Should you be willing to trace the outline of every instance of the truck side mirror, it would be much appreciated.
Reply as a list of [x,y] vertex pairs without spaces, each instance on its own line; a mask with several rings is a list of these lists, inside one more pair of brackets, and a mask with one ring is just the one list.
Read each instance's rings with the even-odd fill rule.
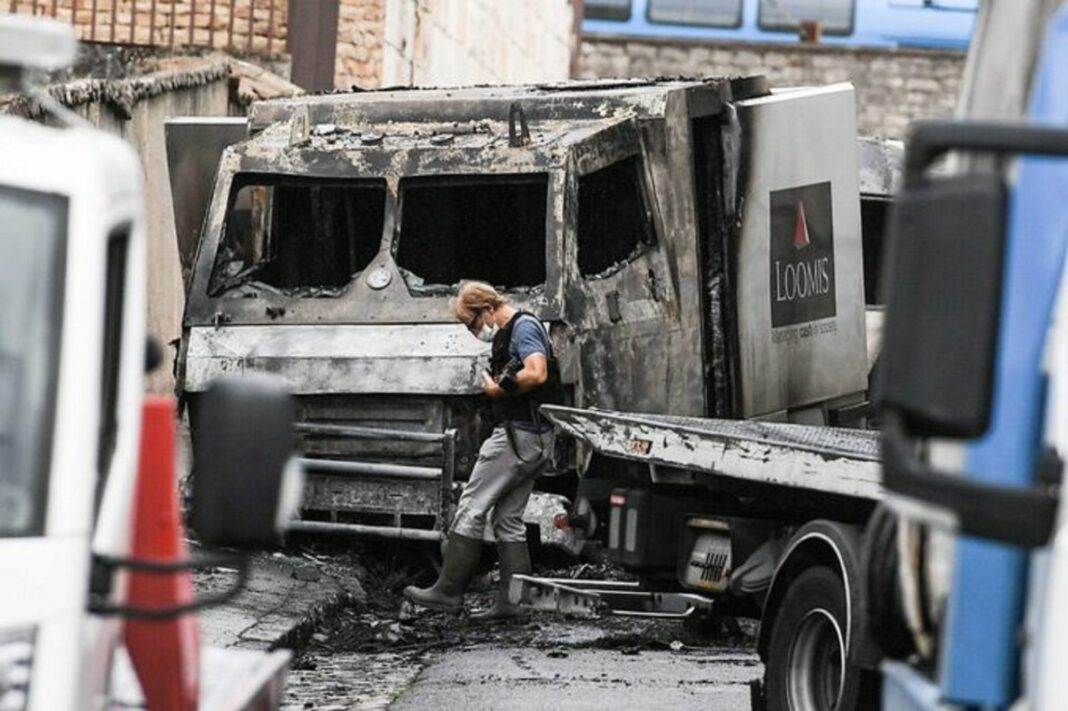
[[301,471],[292,455],[294,406],[284,379],[266,374],[227,376],[216,380],[203,396],[200,413],[192,434],[194,450],[191,525],[204,544],[250,550],[277,546],[285,524],[298,502],[302,490]]
[[964,534],[1019,546],[1041,546],[1048,542],[1058,510],[1059,495],[1044,487],[998,486],[936,469],[917,456],[916,438],[937,436],[976,438],[987,430],[990,419],[999,328],[1008,194],[1000,176],[985,174],[937,178],[926,176],[927,169],[937,157],[954,150],[1000,155],[1068,156],[1068,130],[1009,123],[926,121],[914,124],[906,150],[904,187],[892,216],[884,283],[888,285],[885,337],[877,399],[883,415],[883,482],[888,493],[923,504],[912,513],[939,523],[950,521]]
[[897,197],[891,217],[884,270],[887,288],[885,334],[878,397],[883,408],[898,411],[907,430],[917,435],[968,438],[980,436],[989,425],[1001,297],[1007,192],[1000,175],[982,174],[934,178],[917,177]]

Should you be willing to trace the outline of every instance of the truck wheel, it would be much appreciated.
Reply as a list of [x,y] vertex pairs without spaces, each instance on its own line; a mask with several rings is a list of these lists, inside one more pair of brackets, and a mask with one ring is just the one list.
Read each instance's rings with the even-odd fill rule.
[[878,708],[875,684],[864,677],[867,673],[848,662],[846,592],[840,578],[828,567],[820,566],[802,572],[789,586],[773,617],[765,670],[765,692],[768,711],[848,711]]

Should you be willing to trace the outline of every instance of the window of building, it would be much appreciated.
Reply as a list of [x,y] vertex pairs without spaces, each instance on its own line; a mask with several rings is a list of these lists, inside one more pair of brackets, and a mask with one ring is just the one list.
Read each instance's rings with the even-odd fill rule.
[[586,0],[583,5],[584,17],[590,19],[594,19],[615,20],[624,21],[629,19],[631,15],[631,0]]
[[759,25],[761,29],[773,31],[797,31],[801,22],[810,21],[820,22],[823,33],[837,35],[849,35],[852,31],[855,0],[760,0]]
[[714,27],[738,27],[742,21],[742,0],[649,0],[648,10],[649,20],[656,23],[690,25]]
[[401,206],[400,231],[396,257],[412,293],[434,293],[449,289],[462,280],[476,279],[506,288],[535,287],[546,281],[546,227],[548,176],[544,174],[529,175],[459,176],[418,177],[403,179],[400,184]]
[[247,176],[235,182],[210,288],[213,296],[235,288],[279,290],[298,296],[335,296],[367,266],[378,252],[383,230],[386,190],[385,181],[336,181],[275,176]]
[[579,178],[578,231],[577,238],[578,250],[577,259],[580,273],[585,276],[599,275],[611,271],[615,267],[634,258],[653,242],[653,232],[642,193],[638,157],[634,156]]

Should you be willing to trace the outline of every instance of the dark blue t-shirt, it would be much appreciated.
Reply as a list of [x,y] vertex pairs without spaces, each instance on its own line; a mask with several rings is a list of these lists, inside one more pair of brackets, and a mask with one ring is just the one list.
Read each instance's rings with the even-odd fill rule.
[[[549,359],[550,346],[547,332],[540,322],[529,316],[520,316],[513,325],[509,347],[509,355],[513,358],[518,357],[521,361],[533,354],[539,353]],[[526,421],[514,421],[513,426],[518,429],[529,431],[538,431],[534,424]],[[540,431],[546,432],[552,429],[551,425],[544,423]]]

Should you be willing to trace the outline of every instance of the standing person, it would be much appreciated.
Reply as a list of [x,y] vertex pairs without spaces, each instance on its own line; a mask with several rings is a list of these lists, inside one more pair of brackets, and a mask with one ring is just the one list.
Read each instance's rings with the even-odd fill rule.
[[438,609],[460,609],[464,591],[478,564],[487,516],[491,520],[497,545],[502,580],[495,604],[488,610],[472,617],[488,620],[519,616],[521,609],[508,601],[509,582],[514,574],[529,574],[531,567],[522,517],[536,478],[548,467],[554,444],[554,429],[538,415],[540,404],[562,402],[558,369],[545,328],[533,314],[516,310],[489,283],[465,282],[453,304],[453,313],[475,337],[492,344],[490,370],[483,373],[483,391],[493,404],[496,425],[490,437],[482,444],[476,463],[461,496],[444,551],[444,561],[438,580],[429,588],[406,587],[403,594],[414,603]]

